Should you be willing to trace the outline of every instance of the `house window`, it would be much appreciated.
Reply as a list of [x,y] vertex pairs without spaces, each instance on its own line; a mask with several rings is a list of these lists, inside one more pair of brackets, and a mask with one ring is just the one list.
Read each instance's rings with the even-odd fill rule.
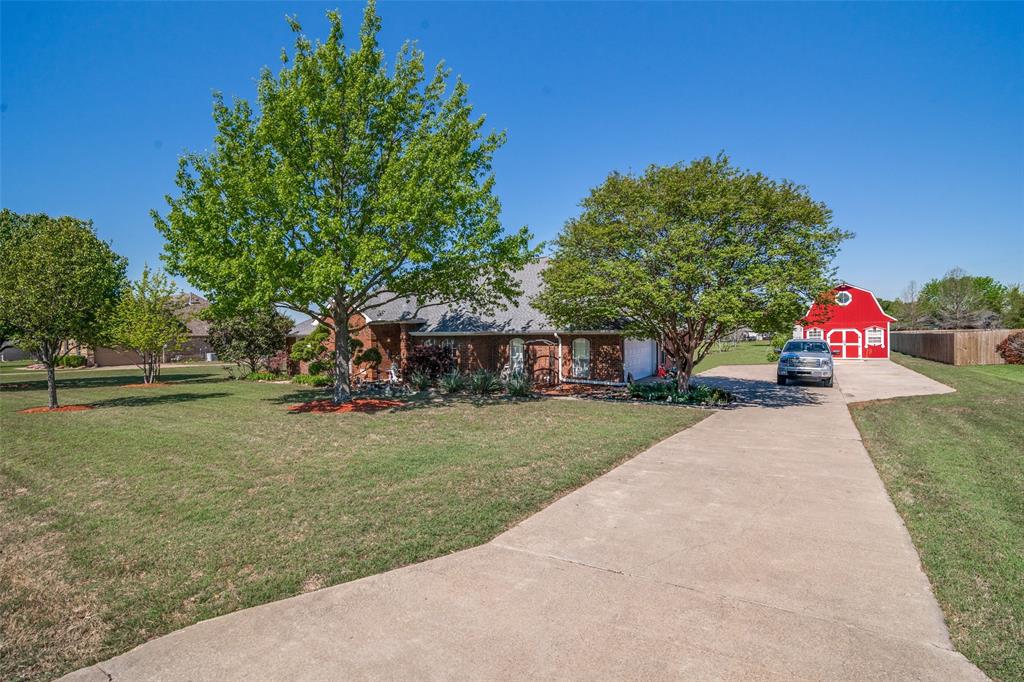
[[589,378],[590,374],[590,343],[588,339],[582,338],[575,338],[572,344],[572,376],[576,378]]
[[841,306],[845,306],[849,304],[852,300],[852,294],[847,291],[842,291],[836,294],[836,303]]
[[870,347],[875,346],[880,347],[884,347],[884,332],[881,328],[875,327],[866,329],[865,340],[866,346]]
[[824,340],[824,334],[822,329],[814,328],[806,330],[806,339],[811,340]]
[[510,370],[514,373],[523,373],[525,370],[525,341],[521,338],[513,338],[510,342]]

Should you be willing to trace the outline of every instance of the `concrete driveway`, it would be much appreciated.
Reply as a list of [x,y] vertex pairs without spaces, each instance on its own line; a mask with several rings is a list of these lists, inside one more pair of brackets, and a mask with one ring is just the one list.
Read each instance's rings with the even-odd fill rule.
[[850,679],[981,680],[984,675],[952,649],[943,620],[906,530],[888,498],[847,411],[844,393],[855,399],[946,389],[891,363],[844,365],[837,374],[842,390],[775,385],[773,366],[722,367],[706,378],[743,394],[745,406],[718,412],[562,499],[485,545],[453,555],[207,621],[150,642],[129,653],[71,675],[80,680],[366,679],[556,679]]

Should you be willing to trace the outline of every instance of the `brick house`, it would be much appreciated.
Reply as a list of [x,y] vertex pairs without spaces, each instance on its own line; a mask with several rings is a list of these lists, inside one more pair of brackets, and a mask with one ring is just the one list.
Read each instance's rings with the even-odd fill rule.
[[[200,318],[200,314],[209,306],[208,300],[193,293],[186,293],[180,295],[180,306],[177,313],[188,329],[188,336],[181,346],[165,353],[164,362],[176,362],[188,360],[205,360],[208,353],[212,353],[213,349],[209,342],[209,322]],[[99,366],[132,365],[142,361],[135,351],[100,346],[85,350],[90,365]]]
[[[461,370],[467,372],[482,369],[496,372],[519,371],[527,373],[537,385],[546,385],[569,382],[620,383],[653,375],[657,369],[658,350],[655,341],[627,339],[618,329],[572,330],[556,328],[530,303],[541,289],[540,273],[547,261],[542,259],[516,274],[524,294],[514,304],[491,315],[478,315],[459,305],[419,305],[415,298],[391,301],[350,318],[350,328],[363,328],[355,334],[365,348],[377,347],[383,359],[379,367],[353,367],[354,375],[370,380],[385,378],[393,366],[400,376],[410,351],[417,344],[450,346]],[[288,345],[315,329],[315,321],[305,321],[292,330]]]

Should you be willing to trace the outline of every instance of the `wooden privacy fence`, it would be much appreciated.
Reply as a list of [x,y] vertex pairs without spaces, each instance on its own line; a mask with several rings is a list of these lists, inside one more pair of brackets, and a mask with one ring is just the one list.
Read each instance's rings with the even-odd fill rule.
[[1010,334],[1018,330],[996,329],[994,330],[927,330],[895,331],[891,332],[891,350],[957,366],[968,365],[1006,364],[996,350],[996,345],[1005,339]]

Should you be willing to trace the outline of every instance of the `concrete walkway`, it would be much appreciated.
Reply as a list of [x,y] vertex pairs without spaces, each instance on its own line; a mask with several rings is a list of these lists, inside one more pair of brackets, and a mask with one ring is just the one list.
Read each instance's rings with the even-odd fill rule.
[[666,440],[479,548],[196,624],[70,676],[76,680],[433,679],[852,679],[978,680],[986,678],[951,647],[943,620],[907,533],[865,451],[846,408],[844,391],[860,400],[878,385],[880,397],[945,388],[888,362],[844,365],[837,376],[843,390],[775,385],[773,366],[724,367],[711,380],[745,395],[746,406],[720,412]]

